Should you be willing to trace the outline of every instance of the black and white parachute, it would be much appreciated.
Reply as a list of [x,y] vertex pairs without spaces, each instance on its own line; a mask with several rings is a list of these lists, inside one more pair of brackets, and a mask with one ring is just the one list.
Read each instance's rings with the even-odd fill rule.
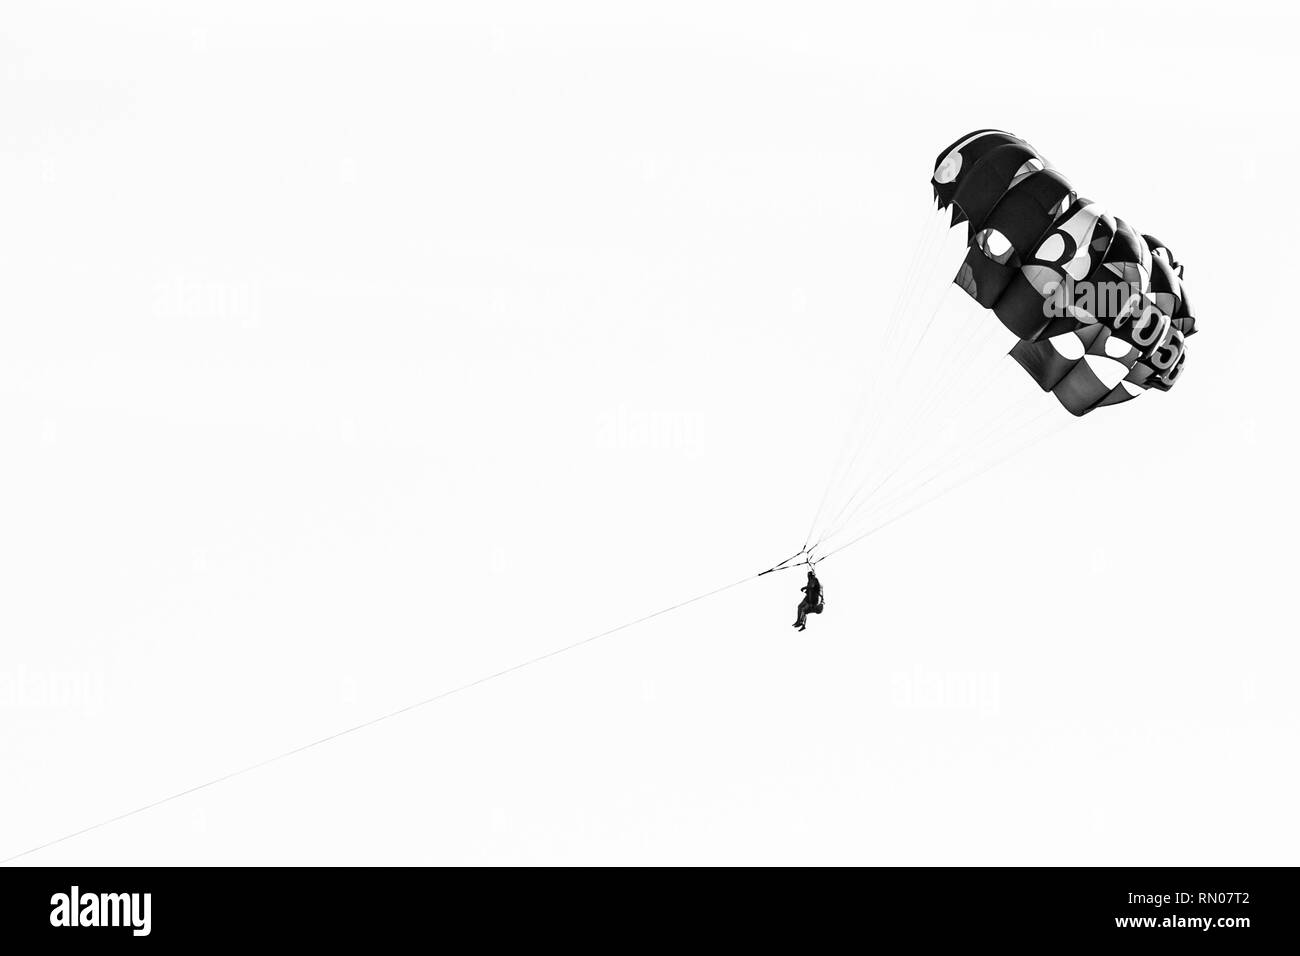
[[968,252],[954,282],[1001,321],[1019,340],[1010,353],[1045,391],[1051,391],[1068,411],[1077,416],[1139,396],[1147,388],[1167,390],[1180,378],[1186,358],[1185,341],[1196,329],[1195,317],[1183,283],[1183,270],[1165,245],[1078,195],[1069,181],[1026,141],[1004,131],[980,130],[960,138],[937,156],[931,183],[940,209],[952,208],[952,226],[966,222]]
[[[863,399],[815,513],[800,557],[812,563],[836,552],[1074,423],[1094,409],[1126,402],[1150,389],[1169,390],[1184,374],[1187,339],[1197,328],[1182,269],[1167,246],[1086,199],[1028,142],[1009,133],[988,129],[964,135],[937,155],[930,183],[938,207],[923,222],[913,259],[900,274],[898,297],[891,311],[872,312],[867,321],[881,326],[863,360]],[[1026,371],[1039,388],[1028,386]]]

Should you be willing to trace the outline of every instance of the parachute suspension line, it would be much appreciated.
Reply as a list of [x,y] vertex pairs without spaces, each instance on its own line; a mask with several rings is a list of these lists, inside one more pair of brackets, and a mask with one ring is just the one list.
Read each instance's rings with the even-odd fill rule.
[[[955,473],[951,470],[939,469],[904,493],[893,498],[873,511],[869,521],[862,526],[864,530],[870,530],[891,522],[893,514],[902,508],[898,514],[911,513],[923,504],[932,501],[1017,454],[1021,451],[1049,437],[1069,424],[1057,417],[1052,427],[1042,434],[1033,434],[1018,446],[1009,449],[1004,446],[1006,440],[1024,432],[1026,428],[1022,425],[1007,431],[996,439],[995,451],[963,476],[958,471],[956,480],[947,481]],[[1032,423],[1054,416],[1054,412],[1042,412]],[[933,485],[937,489],[928,495],[920,494]]]
[[[980,432],[968,432],[965,441],[958,444],[955,451],[949,450],[938,455],[939,473],[962,462],[965,456],[975,449],[981,447],[990,436],[999,432],[1006,423],[1015,423],[1025,408],[1035,406],[1040,396],[1029,395],[1020,399],[1010,408],[1004,410],[986,423]],[[927,465],[923,462],[919,474],[913,474],[903,479],[893,491],[891,501],[910,493],[912,486],[909,481],[914,482],[936,463],[932,457]],[[889,486],[890,481],[902,472],[903,467],[917,457],[914,453],[908,462],[903,463],[892,472],[888,480],[882,482],[862,504],[866,505]],[[864,514],[870,516],[876,508],[865,508]]]
[[[1038,436],[1026,442],[972,474],[967,475],[910,506],[905,510],[867,529],[854,538],[823,555],[819,560],[823,561],[867,538],[931,502],[984,474],[1023,451],[1050,437],[1066,425],[1069,421],[1063,421],[1060,426],[1044,435]],[[1059,410],[1050,410],[1039,416],[1044,418],[1051,414],[1056,414]]]
[[[1062,418],[1056,409],[1041,411],[1028,421],[1019,421],[1025,409],[1024,403],[1013,409],[1013,415],[1003,416],[975,440],[941,463],[927,475],[923,471],[909,486],[877,504],[866,512],[863,525],[870,527],[893,508],[910,500],[916,493],[952,473],[956,466],[966,461],[973,446],[979,445],[996,450],[1007,439],[1022,434],[1039,421],[1054,417],[1056,425],[1045,433],[1031,437],[1023,447],[1026,448],[1050,436],[1066,426],[1070,420]],[[1017,449],[1008,453],[994,454],[988,467],[995,465],[1018,453]]]
[[[947,348],[937,356],[933,366],[933,374],[925,381],[936,380],[947,381],[951,379],[947,366],[949,362],[964,372],[971,355],[977,352],[983,352],[999,332],[999,327],[983,322],[970,321],[963,337],[953,337],[947,340]],[[937,316],[947,302],[953,288],[952,282],[944,285],[944,295],[938,304],[932,320]],[[924,342],[918,342],[910,361],[920,349]],[[1006,353],[999,350],[994,359],[1001,359]]]
[[[968,377],[973,364],[962,359],[971,352],[971,345],[976,339],[993,337],[988,327],[978,323],[971,323],[971,329],[956,347],[949,346],[947,356],[934,363],[935,377],[944,383],[935,393],[924,398],[904,426],[882,429],[882,434],[900,433],[904,441],[914,432],[921,436],[920,424],[927,421],[935,410],[942,408],[943,399]],[[892,459],[886,455],[880,455],[880,460],[862,478],[852,493],[843,504],[823,534],[823,539],[837,526],[851,519],[854,512],[853,504],[867,485]],[[899,453],[905,452],[912,446],[904,444]],[[950,361],[954,367],[953,374],[948,374]]]
[[[1003,344],[989,336],[987,343],[996,346],[994,352],[984,349],[969,366],[962,378],[952,383],[947,396],[952,401],[936,401],[917,424],[918,435],[927,437],[932,433],[937,437],[969,419],[975,427],[983,426],[994,412],[1012,406],[1041,403],[1045,393],[1038,389],[1014,387],[1024,385],[1016,365],[1002,349]],[[900,469],[932,449],[918,437],[899,464]],[[1001,394],[999,404],[990,404],[985,397],[996,385]],[[962,430],[955,433],[959,436],[966,433]]]
[[922,233],[918,241],[907,271],[904,275],[896,300],[890,311],[882,341],[882,349],[887,351],[897,344],[896,339],[906,327],[904,320],[909,313],[909,303],[925,291],[927,281],[938,262],[938,258],[947,230],[943,222],[947,214],[931,212],[925,219]]
[[914,446],[912,451],[898,462],[888,473],[874,483],[870,491],[861,497],[850,511],[835,524],[829,527],[817,542],[818,546],[836,538],[852,528],[855,521],[864,515],[871,515],[874,509],[872,505],[897,477],[903,469],[915,459],[918,449]]
[[[931,281],[950,267],[946,253],[951,230],[946,222],[922,237],[887,324],[882,347],[874,351],[879,366],[866,391],[867,395],[816,508],[801,552],[771,570],[814,564],[972,477],[969,468],[992,458],[984,471],[1009,457],[1006,445],[1050,413],[1026,420],[1026,406],[1041,408],[1042,393],[1034,390],[992,407],[978,404],[1012,364],[1000,338],[1006,334],[1001,324],[979,322],[946,308],[954,285],[947,275],[935,296]],[[925,355],[925,375],[912,373],[921,355]],[[846,537],[851,539],[828,552],[823,548]],[[935,338],[942,339],[938,349],[930,347]],[[859,466],[867,459],[865,474]]]
[[[986,406],[994,410],[985,413],[986,404],[981,404],[981,399],[997,381],[1000,368],[995,367],[970,389],[970,400],[968,404],[955,410],[936,429],[936,436],[950,434],[956,437],[955,445],[958,449],[973,447],[975,441],[970,438],[976,429],[984,428],[992,422],[1012,418],[1024,409],[1041,407],[1044,400],[1042,393],[1030,391],[997,405]],[[893,476],[903,475],[905,482],[907,473],[904,469],[920,459],[923,468],[925,463],[951,454],[951,446],[947,449],[916,445],[894,471]],[[937,453],[927,459],[926,455],[932,451]],[[882,488],[887,486],[889,482],[882,482]]]
[[[870,467],[846,498],[838,497],[819,507],[809,550],[816,550],[866,526],[870,531],[882,518],[948,477],[988,457],[988,452],[1002,453],[1006,443],[1050,414],[1061,414],[1057,408],[1027,421],[1023,416],[1027,406],[1041,407],[1042,392],[1031,390],[989,416],[990,405],[980,403],[1005,369],[1014,367],[998,337],[1006,335],[1000,323],[969,322],[969,326],[943,338],[944,346],[934,362],[927,351],[927,376],[906,380],[916,356],[921,354],[953,284],[945,281],[944,292],[920,334],[911,341],[906,361],[895,366],[893,378],[912,387],[908,393],[898,387],[890,397],[910,410],[906,418],[880,414],[868,436],[860,438],[845,476],[855,474],[857,462],[868,449],[872,452]],[[994,457],[993,465],[1008,456]],[[951,326],[948,316],[940,325]]]
[[943,236],[940,226],[942,214],[937,215],[932,211],[925,219],[922,229],[893,305],[890,310],[882,340],[883,348],[889,350],[903,326],[903,318],[907,313],[907,304],[922,288],[922,280],[930,273]]
[[922,286],[921,277],[931,273],[947,232],[946,213],[932,210],[924,220],[902,283],[887,321],[876,374],[871,376],[871,386],[865,390],[854,417],[854,421],[843,440],[833,468],[827,481],[805,538],[804,547],[807,547],[817,529],[818,523],[833,491],[852,471],[848,462],[853,436],[861,435],[868,413],[874,408],[876,397],[880,390],[885,358],[894,350],[899,330],[903,328],[908,303]]
[[[946,349],[946,354],[931,365],[935,370],[932,377],[944,382],[934,394],[918,394],[914,410],[905,421],[892,414],[879,428],[868,447],[872,452],[871,462],[853,490],[821,534],[823,538],[836,529],[849,522],[857,508],[855,504],[872,480],[897,462],[912,444],[924,445],[927,435],[923,428],[937,413],[944,410],[944,398],[955,391],[977,365],[970,364],[971,345],[982,331],[978,324],[972,324],[971,331]],[[910,394],[905,404],[911,401]]]
[[[999,350],[987,363],[958,361],[964,356],[972,353],[971,342],[976,339],[980,340],[974,347],[975,355],[982,355],[995,338],[998,329],[972,322],[973,331],[961,346],[950,351],[956,370],[954,374],[945,374],[945,364],[936,363],[936,376],[945,382],[926,402],[901,431],[905,443],[900,446],[896,456],[882,456],[884,463],[866,474],[853,495],[841,510],[849,512],[827,528],[819,540],[824,541],[849,525],[865,504],[882,489],[904,468],[927,450],[927,438],[932,434],[938,434],[971,408],[978,407],[978,400],[996,380],[998,373],[1005,367],[1006,355]],[[866,487],[892,461],[893,466],[852,509],[848,509]],[[956,411],[944,400],[951,396],[961,397],[962,403]],[[976,378],[976,371],[984,372]]]
[[[878,374],[870,377],[871,385],[859,403],[853,426],[846,434],[840,446],[840,454],[818,507],[822,509],[834,489],[848,474],[848,460],[854,436],[861,436],[868,414],[875,405],[875,398],[880,389],[884,368],[888,368],[887,360],[898,347],[897,337],[904,325],[904,318],[909,310],[909,303],[922,284],[919,279],[930,271],[931,260],[936,257],[939,246],[935,241],[940,219],[932,212],[924,222],[923,231],[915,246],[914,254],[891,311],[878,356]],[[806,538],[812,538],[818,516],[814,516],[814,522]]]
[[[948,293],[946,284],[926,322],[922,325],[920,334],[912,344],[907,360],[902,363],[887,361],[894,349],[884,350],[882,363],[892,367],[892,372],[873,376],[872,398],[865,410],[873,414],[870,426],[860,434],[839,482],[841,485],[850,478],[863,454],[873,448],[880,433],[885,429],[912,360],[932,327]],[[875,397],[882,389],[885,382],[889,385],[878,407]],[[935,271],[933,267],[927,273],[932,276]],[[923,300],[918,306],[924,308]],[[937,249],[942,250],[942,242]],[[817,528],[815,521],[813,534]]]
[[[1008,401],[991,404],[983,397],[999,379],[1003,366],[995,364],[970,387],[956,392],[963,400],[961,407],[944,409],[945,417],[923,438],[913,442],[902,456],[893,459],[893,466],[837,525],[828,529],[819,540],[819,544],[843,534],[860,515],[870,515],[875,508],[867,506],[892,487],[891,497],[903,493],[918,477],[917,469],[908,466],[920,465],[920,474],[939,460],[947,468],[960,464],[964,456],[981,447],[987,434],[1028,407],[1041,407],[1042,394],[1035,391],[1018,393]],[[947,442],[942,441],[945,435],[950,436]]]
[[[915,334],[915,329],[919,324],[921,331],[912,342],[912,352],[916,350],[924,340],[936,313],[932,311],[928,313],[929,318],[922,324],[919,320],[926,315],[926,293],[933,288],[936,274],[943,264],[943,247],[947,232],[945,227],[936,236],[937,241],[931,243],[922,273],[910,281],[910,288],[902,310],[895,319],[898,334],[881,349],[882,360],[888,360],[886,367],[892,373],[892,377],[882,375],[872,376],[877,383],[889,383],[903,380],[903,370],[898,358],[909,341],[908,334]],[[947,292],[946,282],[935,305],[936,311]]]
[[[905,379],[912,358],[927,337],[951,287],[949,280],[938,289],[937,298],[932,309],[927,308],[926,293],[934,289],[936,276],[945,269],[944,247],[949,231],[945,223],[941,222],[934,238],[923,274],[911,282],[906,306],[900,314],[902,333],[880,350],[881,369],[873,376],[873,401],[869,409],[873,414],[873,432],[889,420],[889,412]],[[877,408],[874,396],[884,391],[884,403]],[[870,444],[870,436],[862,435],[860,444]],[[905,360],[900,358],[910,342],[911,347]]]

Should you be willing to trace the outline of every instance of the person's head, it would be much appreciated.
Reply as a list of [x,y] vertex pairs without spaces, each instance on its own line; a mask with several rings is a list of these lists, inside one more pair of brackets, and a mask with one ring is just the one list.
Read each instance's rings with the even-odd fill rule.
[[807,575],[809,580],[815,580],[815,573],[811,568],[807,573]]

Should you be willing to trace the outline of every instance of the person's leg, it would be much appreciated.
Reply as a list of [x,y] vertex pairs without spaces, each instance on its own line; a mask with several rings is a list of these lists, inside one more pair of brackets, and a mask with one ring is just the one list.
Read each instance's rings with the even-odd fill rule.
[[802,629],[805,625],[806,616],[808,609],[806,602],[801,602],[798,607],[797,612],[797,619],[794,626]]

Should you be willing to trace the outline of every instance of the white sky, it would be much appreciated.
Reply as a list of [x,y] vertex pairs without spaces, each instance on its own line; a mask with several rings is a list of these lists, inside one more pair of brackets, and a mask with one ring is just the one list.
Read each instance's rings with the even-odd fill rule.
[[1298,13],[1283,4],[1025,4],[497,4],[259,3],[49,3],[8,8],[0,38],[0,437],[4,447],[0,523],[0,858],[760,570],[800,546],[927,207],[934,154],[967,130],[991,125],[1025,135],[1089,196],[1168,243],[1184,263],[1201,324],[1178,388],[1096,414],[825,564],[829,609],[798,636],[789,629],[802,573],[771,576],[475,690],[25,859],[38,864],[416,863],[1294,863],[1300,846],[1293,597],[1297,527],[1292,198]]

